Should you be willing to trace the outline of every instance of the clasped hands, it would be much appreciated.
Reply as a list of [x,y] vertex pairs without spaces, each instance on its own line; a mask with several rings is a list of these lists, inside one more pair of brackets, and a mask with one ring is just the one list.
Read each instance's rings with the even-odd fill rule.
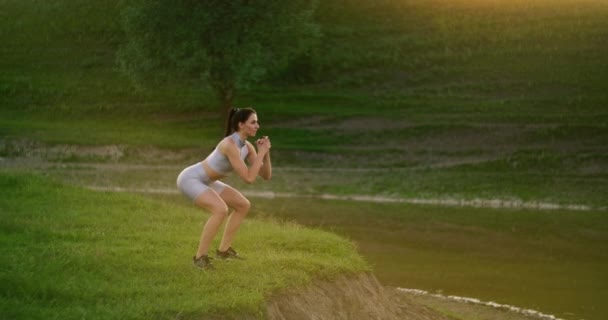
[[263,150],[267,151],[266,152],[270,150],[271,146],[271,142],[268,136],[263,136],[263,137],[257,140],[256,139],[256,144],[259,151]]

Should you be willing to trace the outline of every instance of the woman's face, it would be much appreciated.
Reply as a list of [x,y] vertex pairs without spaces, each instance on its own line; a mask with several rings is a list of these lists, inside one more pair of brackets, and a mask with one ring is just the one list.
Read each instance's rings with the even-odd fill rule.
[[243,124],[243,122],[239,123],[240,128],[241,132],[245,132],[249,137],[254,137],[256,134],[260,126],[259,125],[257,115],[256,113],[252,113],[247,120]]

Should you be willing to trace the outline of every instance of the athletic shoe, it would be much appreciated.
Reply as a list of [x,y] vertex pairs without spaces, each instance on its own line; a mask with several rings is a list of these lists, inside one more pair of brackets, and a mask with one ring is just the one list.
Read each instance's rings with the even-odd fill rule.
[[216,254],[217,258],[222,259],[229,259],[240,260],[244,260],[246,259],[238,255],[238,253],[231,247],[230,247],[225,251],[223,251],[223,252],[218,249],[216,250]]
[[211,270],[215,268],[211,262],[212,258],[207,255],[204,255],[196,259],[196,256],[193,257],[193,264],[197,267],[206,270]]

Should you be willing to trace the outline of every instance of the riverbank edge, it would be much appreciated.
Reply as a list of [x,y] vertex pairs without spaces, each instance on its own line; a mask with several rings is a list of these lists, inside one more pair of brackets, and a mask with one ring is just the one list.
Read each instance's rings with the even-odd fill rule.
[[413,303],[382,286],[372,273],[361,273],[354,275],[343,275],[331,280],[316,280],[306,287],[283,290],[272,295],[266,305],[266,319],[271,320],[302,319],[351,319],[355,320],[380,319],[394,320],[403,319],[445,320],[450,319],[440,313],[422,305]]

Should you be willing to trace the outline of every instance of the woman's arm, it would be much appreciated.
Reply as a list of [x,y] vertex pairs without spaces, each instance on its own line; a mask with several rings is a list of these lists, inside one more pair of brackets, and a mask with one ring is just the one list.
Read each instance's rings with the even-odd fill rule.
[[262,145],[268,148],[268,152],[264,155],[263,159],[263,163],[261,168],[259,174],[264,180],[270,180],[272,175],[272,168],[270,156],[270,152],[271,144],[270,140],[267,136],[263,136],[262,138],[257,140],[256,143],[259,149]]
[[251,166],[248,168],[243,160],[241,159],[239,150],[234,142],[227,140],[226,145],[224,145],[224,152],[229,160],[234,170],[239,176],[245,182],[249,184],[253,183],[260,172],[263,163],[264,157],[269,151],[269,146],[258,146],[258,152],[255,157],[250,157],[251,161]]
[[260,171],[259,175],[265,180],[270,180],[272,175],[272,168],[270,156],[270,152],[269,151],[264,155],[263,160],[263,164],[260,170]]

